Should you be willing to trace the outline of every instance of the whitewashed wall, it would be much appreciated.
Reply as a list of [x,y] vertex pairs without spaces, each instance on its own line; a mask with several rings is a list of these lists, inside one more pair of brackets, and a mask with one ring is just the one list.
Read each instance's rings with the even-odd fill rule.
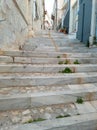
[[[24,40],[27,38],[29,30],[28,32],[28,28],[29,29],[27,24],[21,15],[19,11],[15,5],[13,1],[14,0],[0,0],[0,20],[5,20],[1,22],[0,23],[0,48],[4,50],[17,49],[19,48],[19,45],[23,44]],[[16,0],[24,16],[28,23],[29,25],[28,10],[28,0]]]

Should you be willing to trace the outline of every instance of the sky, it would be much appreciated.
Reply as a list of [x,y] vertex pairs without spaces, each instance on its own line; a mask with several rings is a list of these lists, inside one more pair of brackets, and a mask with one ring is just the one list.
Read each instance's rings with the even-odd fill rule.
[[48,13],[50,17],[53,9],[53,6],[54,0],[45,0],[45,8],[48,12]]

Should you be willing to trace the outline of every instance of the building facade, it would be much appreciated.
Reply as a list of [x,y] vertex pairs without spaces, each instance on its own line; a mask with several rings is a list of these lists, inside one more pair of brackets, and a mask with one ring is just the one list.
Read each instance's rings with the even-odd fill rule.
[[54,21],[53,22],[55,26],[54,28],[58,30],[58,29],[63,28],[67,29],[67,33],[69,29],[69,15],[70,7],[69,9],[70,5],[70,1],[68,0],[55,0],[54,5],[53,11]]
[[84,43],[89,45],[90,46],[94,44],[96,42],[97,44],[97,0],[71,0],[70,3],[70,18],[69,29],[69,33],[76,32],[77,39]]
[[92,13],[92,9],[93,7],[92,2],[95,0],[80,0],[79,3],[79,10],[78,14],[79,12],[78,17],[78,25],[77,38],[82,42],[86,43],[86,45],[89,41],[89,38],[91,34],[91,25]]

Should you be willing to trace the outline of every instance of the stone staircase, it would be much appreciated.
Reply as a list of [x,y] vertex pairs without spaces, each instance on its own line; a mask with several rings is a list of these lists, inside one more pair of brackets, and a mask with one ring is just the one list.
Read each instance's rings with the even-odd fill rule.
[[[97,55],[96,48],[90,48],[92,49],[87,48],[82,44],[78,42],[71,36],[65,36],[62,34],[56,33],[52,33],[51,38],[52,36],[53,40],[47,35],[43,35],[43,37],[38,37],[33,39],[37,47],[34,51],[31,51],[31,45],[26,45],[23,49],[25,50],[17,51],[1,51],[0,54],[0,130],[60,130],[97,130]],[[56,46],[59,49],[56,52]],[[67,67],[69,70],[69,72],[66,71]],[[55,41],[53,45],[52,41]],[[30,51],[28,50],[30,47]]]

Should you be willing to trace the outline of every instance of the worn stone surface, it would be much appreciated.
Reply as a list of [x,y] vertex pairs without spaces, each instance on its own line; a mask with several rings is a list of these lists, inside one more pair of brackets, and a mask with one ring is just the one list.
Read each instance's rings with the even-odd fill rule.
[[[23,46],[25,51],[1,51],[0,55],[2,58],[0,65],[0,111],[1,109],[0,116],[0,130],[24,130],[26,129],[31,130],[35,129],[42,130],[71,130],[69,129],[75,130],[79,129],[88,130],[96,130],[97,122],[97,106],[96,108],[97,102],[97,72],[96,74],[97,69],[96,62],[97,62],[96,49],[89,49],[82,45],[78,41],[71,39],[68,35],[65,36],[61,34],[52,33],[52,36],[55,41],[57,45],[52,44],[52,39],[48,38],[47,39],[48,35],[42,37],[38,37],[30,40],[29,44]],[[67,67],[71,68],[74,73],[68,74],[58,73]],[[46,119],[46,121],[38,123],[31,124],[27,123],[32,121],[42,119]],[[70,60],[68,64],[60,65],[59,66],[58,61],[62,60],[66,60]],[[83,100],[83,105],[76,102],[78,97],[81,97]],[[72,63],[77,60],[82,64],[76,64]],[[13,63],[8,63],[10,60],[12,57]],[[36,47],[34,51],[32,53],[33,47]],[[31,45],[32,40],[32,44],[35,43],[35,46]],[[58,53],[56,50],[56,45],[58,49]],[[65,119],[57,119],[63,117]],[[61,58],[56,57],[61,55]],[[31,48],[30,52],[28,50]],[[18,62],[17,64],[14,62]]]
[[[97,126],[96,121],[97,123],[97,114],[93,113],[95,114],[86,115],[84,115],[77,117],[79,116],[76,116],[69,118],[60,119],[56,120],[56,119],[54,120],[44,121],[40,123],[29,124],[28,126],[28,124],[11,127],[5,129],[8,130],[8,129],[13,130],[27,130],[25,129],[32,130],[36,130],[34,129],[43,130],[61,130],[59,129],[64,130],[71,130],[69,129],[74,130],[78,130],[76,129],[83,130],[81,129],[85,130],[89,130],[93,129],[91,130],[96,130]],[[2,128],[1,130],[3,130]]]

